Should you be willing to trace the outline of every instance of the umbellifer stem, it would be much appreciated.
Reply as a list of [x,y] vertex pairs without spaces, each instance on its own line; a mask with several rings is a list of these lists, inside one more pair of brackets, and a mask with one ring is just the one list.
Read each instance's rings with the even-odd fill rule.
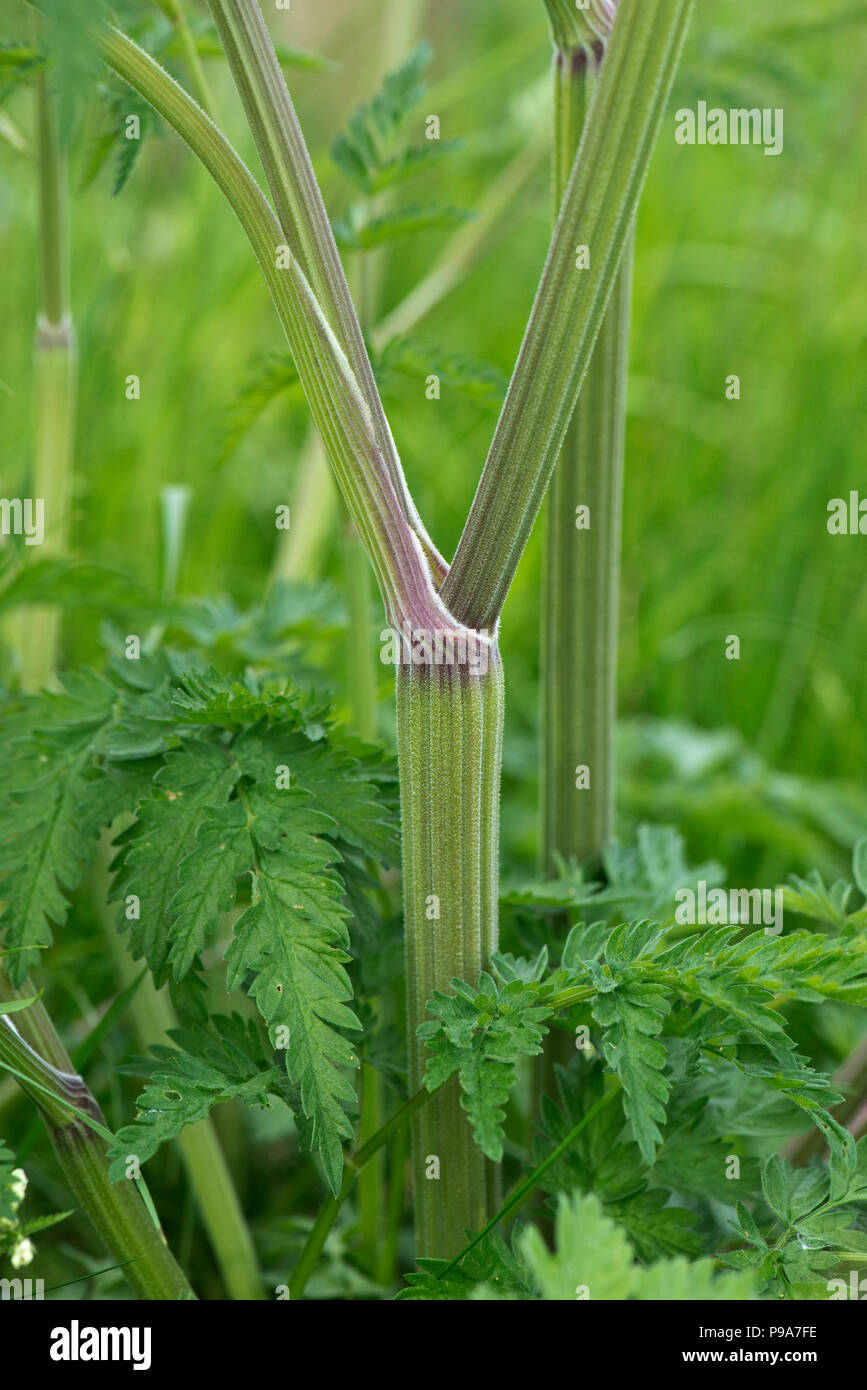
[[[540,857],[543,873],[555,871],[557,857],[596,861],[614,829],[614,734],[616,715],[618,618],[626,380],[633,235],[630,235],[580,398],[554,472],[546,508],[546,540],[540,673],[542,740],[542,828]],[[559,212],[577,152],[604,51],[606,12],[594,24],[558,0],[548,0],[555,40],[554,79],[555,136],[554,163],[555,212]],[[613,20],[613,7],[608,6],[607,27]]]
[[[475,674],[465,665],[400,665],[397,676],[397,726],[401,789],[411,1093],[423,1083],[424,1049],[414,1034],[425,1016],[425,1005],[435,990],[448,991],[453,977],[475,984],[497,943],[497,877],[499,790],[503,713],[503,669],[494,644],[490,644],[487,671]],[[490,1166],[475,1145],[461,1103],[456,1079],[435,1095],[413,1124],[413,1161],[417,1250],[422,1255],[448,1259],[463,1246],[466,1231],[481,1229],[494,1193]]]
[[[135,1297],[148,1300],[182,1300],[196,1297],[132,1181],[110,1182],[105,1142],[87,1121],[104,1124],[98,1105],[81,1077],[77,1075],[44,1009],[38,1003],[10,1018],[0,1018],[0,1063],[12,1072],[41,1112],[66,1181],[102,1240],[120,1265]],[[17,993],[0,970],[0,999],[15,998]]]
[[[37,321],[34,349],[34,453],[32,495],[44,508],[44,538],[41,548],[43,554],[64,555],[67,546],[71,492],[77,387],[77,353],[75,332],[69,304],[69,250],[66,226],[66,161],[61,149],[56,114],[44,72],[36,77],[37,154],[39,166],[39,234],[41,258],[41,306]],[[60,612],[54,607],[41,606],[24,612],[21,628],[21,683],[24,689],[37,689],[49,680],[55,664],[60,622]]]
[[[182,1129],[177,1141],[194,1199],[199,1209],[215,1260],[229,1296],[234,1301],[253,1301],[264,1297],[254,1247],[228,1165],[211,1116]],[[169,1043],[168,1032],[179,1024],[166,990],[157,991],[151,976],[147,974],[133,997],[130,1011],[142,1046]],[[138,970],[100,899],[97,907],[103,922],[106,941],[114,960],[117,977],[122,987],[130,983]],[[102,871],[96,877],[107,885],[108,874]]]

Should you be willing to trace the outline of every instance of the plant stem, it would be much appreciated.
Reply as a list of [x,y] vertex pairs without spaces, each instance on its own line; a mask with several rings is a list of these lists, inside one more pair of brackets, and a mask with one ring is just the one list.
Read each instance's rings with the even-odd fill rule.
[[[400,665],[397,675],[397,734],[401,791],[410,1089],[415,1090],[423,1081],[425,1050],[415,1033],[425,1018],[426,1003],[437,990],[447,991],[455,977],[475,985],[497,945],[498,826],[503,707],[503,679],[500,658],[492,643],[487,673],[473,675],[466,665]],[[460,1099],[458,1080],[454,1077],[417,1119],[412,1137],[417,1249],[422,1256],[448,1258],[461,1247],[466,1229],[476,1230],[485,1223],[491,1179],[488,1164],[474,1142]]]
[[[208,1117],[181,1129],[177,1142],[189,1183],[228,1295],[235,1301],[252,1301],[264,1298],[255,1250],[230,1172],[212,1120]],[[118,933],[107,906],[111,892],[109,872],[111,833],[106,831],[89,885],[93,902],[113,963],[118,984],[123,991],[140,973],[140,964],[133,961],[124,938]],[[166,989],[158,990],[149,972],[145,973],[130,1003],[130,1013],[142,1048],[155,1044],[170,1044],[169,1030],[180,1026]]]
[[[192,1193],[200,1214],[228,1295],[233,1301],[255,1301],[264,1297],[255,1251],[233,1181],[212,1120],[206,1118],[183,1128],[177,1140]],[[158,992],[149,973],[142,982],[131,1004],[131,1012],[141,1043],[145,1046],[155,1043],[170,1043],[169,1030],[178,1026],[178,1020],[164,990]],[[138,971],[117,932],[106,934],[111,943],[118,979],[122,988]]]
[[612,1098],[619,1094],[621,1088],[617,1085],[595,1103],[551,1152],[530,1174],[517,1185],[485,1227],[476,1234],[438,1277],[442,1278],[452,1269],[477,1245],[488,1235],[505,1216],[519,1207],[549,1169],[564,1155],[579,1136],[596,1117]]
[[[37,155],[39,174],[39,230],[42,294],[34,348],[34,435],[33,496],[46,508],[43,553],[63,555],[67,545],[74,445],[77,386],[77,354],[74,327],[69,308],[69,253],[66,223],[66,160],[61,148],[56,116],[45,73],[40,70],[35,79]],[[21,623],[21,685],[30,691],[48,682],[55,666],[61,614],[55,607],[39,606],[26,610]]]
[[315,1266],[334,1223],[358,1176],[379,1153],[392,1136],[397,1134],[421,1109],[429,1104],[432,1094],[422,1088],[372,1136],[353,1158],[346,1157],[344,1177],[339,1193],[329,1198],[322,1207],[293,1270],[289,1285],[292,1299],[300,1298]]
[[442,576],[446,566],[428,537],[412,502],[380,399],[358,319],[304,138],[257,0],[210,0],[211,9],[260,155],[282,232],[329,326],[346,358],[365,408],[367,424],[378,455],[378,463],[388,477],[397,507],[419,542],[434,572]]
[[196,44],[195,37],[190,28],[180,0],[156,0],[160,7],[175,27],[194,94],[199,104],[208,115],[215,119],[217,118],[215,102]]
[[[80,1076],[73,1071],[72,1064],[44,1009],[38,1003],[14,1016],[14,1028],[10,1019],[0,1019],[0,1062],[14,1072],[42,1115],[66,1181],[97,1232],[119,1265],[136,1297],[149,1300],[191,1299],[195,1296],[132,1181],[110,1182],[104,1142],[92,1128],[105,1126],[99,1107]],[[0,999],[8,1000],[19,996],[0,971]],[[71,1118],[77,1110],[82,1118]]]
[[[834,1073],[830,1083],[840,1091],[846,1093],[846,1098],[830,1112],[838,1122],[849,1127],[857,1139],[859,1125],[863,1124],[863,1112],[867,1102],[867,1039],[864,1039]],[[807,1132],[790,1138],[782,1148],[781,1153],[796,1166],[806,1164],[810,1158],[820,1154],[827,1148],[825,1136],[814,1126]]]
[[[542,867],[547,874],[556,871],[556,857],[597,860],[614,827],[614,735],[616,716],[618,613],[623,467],[623,436],[631,258],[622,264],[578,407],[553,477],[548,503],[542,624],[541,692],[542,708]],[[590,530],[576,530],[576,506],[589,508]],[[588,768],[589,786],[579,790],[575,782],[579,766]]]
[[[105,60],[174,127],[209,170],[238,218],[250,242],[283,324],[307,399],[347,505],[370,556],[388,614],[398,627],[405,618],[433,627],[432,610],[444,614],[433,587],[433,575],[443,563],[415,520],[406,511],[405,482],[397,489],[394,484],[395,471],[403,478],[396,455],[389,462],[381,449],[381,438],[371,406],[295,254],[283,258],[285,235],[247,167],[217,129],[183,89],[141,49],[117,30],[107,29],[99,36]],[[250,71],[244,66],[243,81],[250,80]],[[267,87],[271,69],[261,78]],[[288,101],[278,68],[279,82]]]
[[[367,739],[375,739],[377,680],[376,636],[371,619],[370,563],[352,521],[343,523],[344,572],[349,620],[349,668],[351,676],[351,716],[356,731]],[[377,1277],[383,1265],[383,1233],[387,1231],[385,1150],[381,1150],[360,1174],[358,1200],[360,1237],[373,1277]],[[415,42],[426,0],[388,0],[380,24],[380,62],[387,73]],[[356,300],[362,332],[369,331],[372,316],[379,310],[386,255],[382,249],[356,257]],[[360,1136],[363,1144],[381,1127],[385,1106],[384,1077],[371,1063],[362,1060],[360,1080]],[[390,204],[387,193],[380,200],[382,208]],[[381,1008],[383,1000],[373,1000],[374,1009]]]
[[[485,192],[478,205],[476,218],[456,231],[427,274],[369,333],[374,348],[380,352],[392,338],[406,334],[469,275],[480,257],[492,245],[507,223],[507,213],[512,209],[526,184],[541,162],[541,147],[537,140],[522,147]],[[319,435],[312,429],[302,452],[292,514],[293,527],[280,533],[271,579],[282,577],[291,580],[307,578],[317,569],[336,510],[336,495]]]
[[490,629],[498,617],[537,514],[568,428],[632,229],[639,200],[692,10],[692,0],[620,0],[611,42],[569,182],[530,320],[478,489],[452,565],[442,587],[441,598],[456,619],[470,627]]
[[[577,407],[555,469],[546,506],[546,537],[541,630],[542,828],[539,854],[543,873],[554,873],[558,858],[596,861],[613,831],[618,612],[626,385],[632,240],[630,236]],[[558,0],[548,0],[555,40],[554,87],[555,128],[554,171],[555,216],[560,210],[574,163],[604,51],[604,39],[588,30],[588,20]],[[578,790],[575,777],[579,766],[588,768],[589,785]],[[577,528],[576,508],[587,507],[588,527]]]

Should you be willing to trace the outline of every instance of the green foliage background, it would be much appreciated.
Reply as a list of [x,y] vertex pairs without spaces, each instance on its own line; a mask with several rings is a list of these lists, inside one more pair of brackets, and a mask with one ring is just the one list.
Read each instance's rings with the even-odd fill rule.
[[[861,86],[867,51],[867,5],[831,0],[768,0],[761,6],[701,0],[642,206],[637,238],[627,444],[621,632],[621,837],[628,841],[639,818],[681,823],[692,862],[721,858],[732,882],[780,882],[789,872],[846,872],[854,842],[867,828],[865,693],[867,590],[860,538],[827,534],[827,501],[863,486],[867,297],[859,207],[867,149]],[[72,197],[72,299],[81,357],[72,551],[83,563],[108,566],[156,592],[160,583],[159,493],[168,484],[188,485],[193,496],[179,594],[223,601],[200,615],[218,668],[254,651],[262,629],[237,616],[261,601],[276,555],[275,506],[293,502],[309,416],[299,392],[282,392],[227,456],[229,410],[257,363],[285,346],[244,238],[207,177],[173,135],[150,132],[127,187],[115,198],[107,172]],[[435,51],[421,114],[440,114],[443,138],[464,143],[417,178],[418,203],[472,209],[507,164],[536,143],[537,167],[480,263],[414,330],[415,370],[388,372],[389,416],[416,501],[439,548],[452,555],[493,431],[499,374],[510,374],[550,233],[548,34],[541,3],[499,0],[476,6],[441,0],[420,22]],[[382,78],[388,4],[334,0],[293,9],[284,38],[334,60],[335,71],[289,71],[289,82],[333,218],[345,216],[354,191],[329,154],[333,138]],[[31,459],[31,342],[37,306],[36,193],[32,165],[0,142],[0,235],[4,332],[0,337],[0,493],[26,497]],[[512,880],[534,872],[536,829],[538,626],[541,550],[537,527],[504,612],[502,639],[507,678],[503,869]],[[331,689],[347,712],[339,518],[316,568],[275,618],[295,680]],[[674,141],[673,109],[699,101],[785,109],[785,154],[774,160],[751,148],[680,148]],[[53,956],[54,992],[87,1032],[100,992],[100,936],[81,904]],[[377,264],[383,307],[395,305],[430,271],[450,232],[435,229],[400,244]],[[441,400],[427,400],[420,372],[426,349],[489,363],[489,390],[461,391],[445,373]],[[71,611],[62,631],[64,666],[99,662],[107,613],[91,603]],[[821,1033],[796,1017],[817,1066],[832,1068],[852,1043],[851,1024],[833,1011]],[[227,131],[256,170],[256,158],[226,70],[207,64]],[[130,1110],[108,1042],[101,1076],[114,1125]],[[338,1258],[316,1287],[337,1297],[365,1291]],[[391,671],[380,666],[379,735],[393,741]],[[29,131],[29,94],[20,92],[0,108]],[[262,1145],[282,1143],[267,1117],[253,1121]],[[240,1187],[254,1215],[263,1198],[241,1169]],[[14,679],[14,642],[4,641],[3,680]],[[72,140],[73,178],[82,177],[84,140]],[[741,661],[724,660],[727,635],[741,636]],[[124,399],[124,378],[140,375],[141,401]],[[166,1156],[158,1189],[170,1190],[176,1157]],[[741,401],[725,400],[725,378],[741,377]],[[14,33],[19,8],[5,0],[2,19]]]

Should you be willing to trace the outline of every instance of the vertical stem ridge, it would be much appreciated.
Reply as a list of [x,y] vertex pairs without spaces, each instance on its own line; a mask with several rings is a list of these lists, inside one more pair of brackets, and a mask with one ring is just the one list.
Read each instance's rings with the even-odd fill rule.
[[[542,869],[555,871],[555,855],[596,860],[614,828],[614,739],[617,693],[617,657],[626,369],[631,281],[631,254],[621,268],[579,405],[554,474],[547,512],[542,634]],[[589,507],[590,530],[576,530],[576,506]],[[578,766],[589,767],[590,787],[580,790],[575,786]]]
[[[558,857],[596,860],[614,828],[614,737],[617,691],[617,651],[625,416],[633,231],[629,237],[581,394],[556,466],[547,503],[541,655],[542,787],[541,868],[554,873]],[[559,43],[554,59],[554,210],[559,212],[582,136],[604,50],[602,42],[590,50],[577,32],[570,43],[562,33],[562,18],[554,12],[551,23]],[[580,505],[589,508],[589,529],[576,528],[576,510]],[[589,768],[589,787],[576,787],[577,768]]]
[[[66,222],[66,160],[61,149],[56,114],[44,72],[36,78],[36,118],[39,173],[39,239],[41,262],[41,307],[37,322],[34,350],[34,448],[32,495],[44,506],[45,530],[42,552],[62,556],[67,547],[71,500],[78,371],[76,337],[69,307],[69,249]],[[47,683],[55,667],[60,627],[59,609],[42,605],[24,611],[20,628],[21,682],[24,689],[36,689]]]
[[[465,666],[400,665],[397,674],[397,726],[401,776],[408,1011],[411,1091],[423,1084],[425,1054],[415,1032],[425,1017],[425,1004],[436,990],[448,991],[455,976],[475,984],[497,944],[497,884],[498,809],[503,707],[502,665],[494,648],[486,674],[471,674]],[[463,1246],[466,1231],[482,1229],[495,1184],[488,1173],[490,1166],[473,1141],[456,1077],[434,1096],[414,1122],[413,1155],[417,1249],[422,1256],[451,1257]],[[439,1159],[439,1177],[427,1175],[432,1159]]]

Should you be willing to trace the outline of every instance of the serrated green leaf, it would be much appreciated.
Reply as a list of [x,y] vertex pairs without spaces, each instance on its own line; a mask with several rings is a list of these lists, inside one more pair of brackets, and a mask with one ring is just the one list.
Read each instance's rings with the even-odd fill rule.
[[549,1251],[537,1229],[526,1230],[519,1246],[530,1272],[545,1300],[573,1302],[577,1299],[624,1301],[629,1298],[635,1279],[634,1255],[625,1234],[610,1217],[606,1216],[598,1199],[590,1194],[573,1193],[569,1197],[559,1197],[555,1225],[555,1250]]
[[345,131],[334,140],[331,155],[340,170],[366,193],[374,194],[425,169],[455,146],[453,142],[431,141],[401,149],[400,140],[408,119],[424,93],[423,74],[431,59],[431,46],[423,42],[418,45],[404,62],[385,77],[378,93],[354,112]]
[[426,1006],[433,1019],[417,1030],[431,1052],[424,1083],[433,1090],[457,1071],[462,1089],[462,1103],[469,1117],[477,1144],[491,1160],[502,1159],[504,1107],[517,1078],[517,1058],[534,1055],[541,1053],[545,1019],[553,1012],[546,1006],[538,983],[514,979],[501,990],[490,976],[483,975],[476,990],[460,981],[453,981],[456,992],[452,997],[438,991]]
[[659,1038],[670,1004],[659,989],[652,985],[629,982],[608,993],[598,996],[593,1005],[594,1016],[605,1029],[603,1048],[606,1059],[623,1083],[624,1111],[631,1124],[636,1141],[646,1162],[652,1164],[661,1139],[660,1126],[665,1123],[670,1084],[663,1073],[666,1063],[666,1051]]
[[[355,1101],[355,1090],[338,1068],[358,1066],[357,1055],[336,1028],[360,1029],[356,1015],[344,1004],[352,992],[346,970],[346,911],[341,905],[341,884],[331,868],[335,854],[309,832],[317,827],[312,816],[305,830],[298,825],[279,833],[284,842],[278,851],[263,850],[254,874],[252,904],[235,924],[234,939],[226,955],[229,989],[236,987],[249,970],[256,973],[249,990],[267,1024],[275,1046],[285,1046],[287,1073],[300,1092],[304,1112],[311,1120],[311,1144],[320,1154],[331,1189],[337,1193],[342,1179],[342,1141],[351,1138],[352,1129],[343,1107]],[[318,862],[318,873],[310,870]]]
[[168,959],[175,980],[180,981],[192,967],[218,925],[221,914],[228,911],[234,902],[237,879],[250,868],[251,856],[245,813],[240,801],[232,801],[217,807],[205,806],[196,831],[195,844],[177,866],[178,888],[169,904],[170,925],[168,931],[170,945]]
[[222,464],[227,460],[267,408],[274,400],[299,383],[298,373],[290,352],[286,351],[273,353],[252,367],[239,391],[227,410],[218,460]]
[[[188,942],[187,928],[171,907],[182,885],[181,864],[196,850],[198,833],[207,809],[225,806],[239,774],[220,747],[190,738],[182,749],[169,753],[154,781],[152,795],[140,804],[134,834],[122,847],[116,866],[113,896],[122,902],[118,918],[118,930],[129,930],[134,958],[145,957],[158,983],[165,979],[172,941]],[[189,930],[189,937],[205,930],[201,923]],[[177,946],[178,960],[186,960],[183,945]],[[127,904],[134,898],[131,915]],[[178,968],[178,979],[185,972]]]
[[431,205],[413,205],[380,213],[371,214],[364,208],[355,205],[345,217],[335,222],[333,229],[338,245],[347,251],[367,251],[424,233],[451,230],[473,218],[475,214],[468,210],[448,205],[435,204]]
[[104,800],[104,788],[93,777],[95,740],[113,718],[115,691],[108,681],[92,673],[65,676],[59,693],[23,698],[0,718],[0,737],[6,750],[3,786],[0,793],[0,892],[6,901],[0,919],[5,946],[12,951],[6,967],[12,982],[20,985],[36,962],[38,948],[52,944],[51,925],[65,922],[69,904],[65,894],[77,885],[83,864],[92,857],[100,828],[110,810]]
[[507,380],[499,371],[488,364],[466,356],[462,353],[446,351],[441,348],[426,345],[409,336],[393,338],[383,349],[375,365],[376,376],[382,390],[388,395],[390,381],[397,375],[424,382],[432,374],[438,376],[441,390],[454,391],[485,406],[497,407],[504,398],[507,387]]
[[280,1072],[267,1053],[255,1023],[237,1016],[214,1015],[207,1028],[175,1029],[170,1034],[176,1046],[153,1045],[147,1067],[152,1076],[139,1098],[136,1122],[117,1131],[118,1144],[109,1151],[111,1178],[125,1180],[127,1158],[134,1156],[143,1164],[163,1143],[177,1136],[186,1125],[204,1118],[215,1105],[238,1097],[247,1105],[267,1105],[270,1092],[279,1093]]

